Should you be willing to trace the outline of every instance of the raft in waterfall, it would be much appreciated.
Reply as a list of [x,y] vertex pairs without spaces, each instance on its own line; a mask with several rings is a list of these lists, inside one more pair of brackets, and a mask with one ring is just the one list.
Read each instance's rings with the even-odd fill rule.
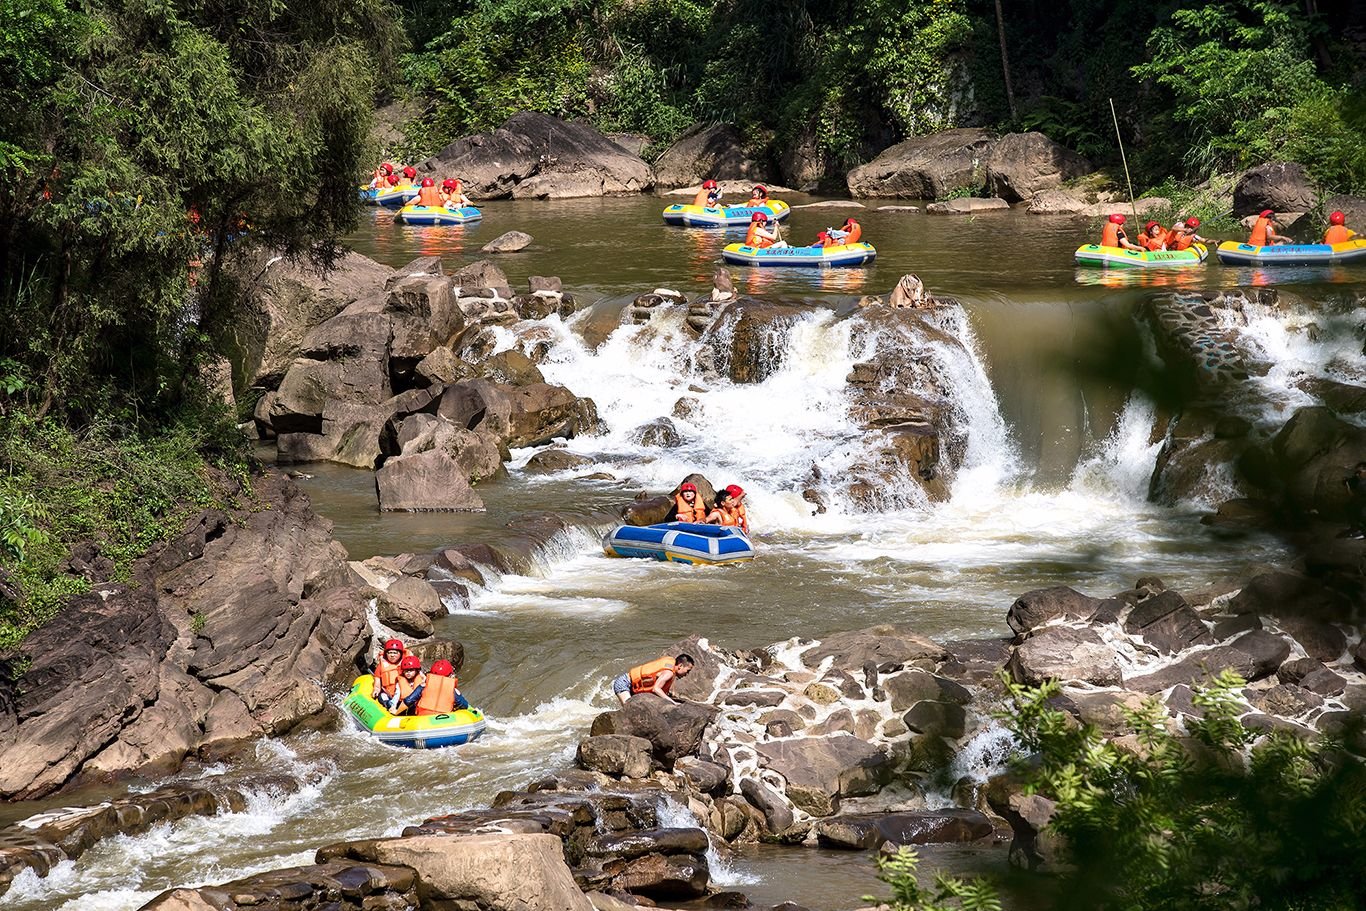
[[750,560],[755,556],[754,547],[739,528],[694,523],[673,522],[646,526],[620,525],[603,537],[604,552],[611,557],[650,558],[667,562],[707,565],[733,564]]
[[373,677],[367,674],[357,678],[343,706],[360,727],[381,743],[408,748],[429,749],[463,745],[479,738],[485,731],[486,723],[482,712],[478,708],[462,709],[435,715],[393,715],[370,696],[373,689]]
[[1217,256],[1222,263],[1236,265],[1277,266],[1335,264],[1366,261],[1366,239],[1358,238],[1337,244],[1293,244],[1258,246],[1232,241],[1222,242],[1217,249]]

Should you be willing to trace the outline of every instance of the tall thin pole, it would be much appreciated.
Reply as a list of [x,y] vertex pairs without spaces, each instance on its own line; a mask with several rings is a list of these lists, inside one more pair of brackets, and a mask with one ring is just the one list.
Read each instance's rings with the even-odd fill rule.
[[1017,115],[1010,70],[1001,0],[995,0],[995,11],[998,28],[998,34],[1003,70],[1004,83],[1011,120],[1015,119]]
[[1125,154],[1112,96],[1109,101],[1118,144],[1125,173],[1131,204],[1131,209],[1136,223],[1138,219],[1131,178],[1127,164],[1127,159]]

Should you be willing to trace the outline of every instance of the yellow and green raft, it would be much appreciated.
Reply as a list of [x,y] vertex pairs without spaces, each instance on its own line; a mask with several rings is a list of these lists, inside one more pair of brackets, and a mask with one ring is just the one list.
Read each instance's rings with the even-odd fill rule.
[[382,743],[409,748],[428,749],[462,745],[477,739],[484,733],[486,723],[482,712],[478,708],[462,709],[438,715],[393,715],[371,697],[374,683],[373,677],[367,674],[357,678],[343,706],[359,726]]
[[1075,258],[1078,265],[1114,268],[1178,268],[1200,266],[1208,255],[1207,247],[1196,242],[1184,251],[1162,251],[1136,250],[1092,244],[1083,245],[1076,250]]

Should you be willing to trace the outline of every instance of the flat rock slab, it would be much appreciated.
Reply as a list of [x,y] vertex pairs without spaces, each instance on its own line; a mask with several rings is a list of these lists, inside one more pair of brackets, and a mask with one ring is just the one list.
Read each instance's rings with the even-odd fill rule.
[[823,208],[866,208],[865,204],[850,200],[827,200],[790,206],[792,209]]
[[816,825],[817,839],[822,846],[852,850],[871,850],[888,843],[895,846],[908,845],[970,842],[989,836],[995,829],[984,813],[968,809],[950,808],[944,809],[873,815],[839,816],[819,821]]
[[861,674],[864,664],[872,662],[880,668],[924,661],[932,664],[948,657],[947,652],[937,643],[916,633],[909,625],[885,624],[862,630],[831,634],[823,638],[820,643],[803,653],[802,660],[807,667],[816,667],[828,658],[833,659],[832,666]]
[[1213,644],[1214,638],[1197,613],[1190,607],[1179,593],[1170,590],[1162,592],[1139,603],[1130,612],[1124,623],[1125,631],[1142,639],[1162,652],[1172,654],[1196,646]]
[[1224,669],[1232,669],[1249,682],[1261,679],[1274,673],[1290,654],[1291,646],[1286,640],[1265,630],[1255,630],[1244,634],[1231,643],[1195,652],[1156,672],[1131,679],[1126,682],[1127,688],[1144,693],[1155,693],[1180,684],[1197,684],[1206,683]]
[[1088,683],[1099,686],[1112,686],[1121,684],[1122,676],[1116,653],[1095,631],[1088,628],[1052,627],[1040,632],[1016,648],[1007,665],[1007,669],[1017,681],[1036,686],[1047,680]]
[[1100,605],[1101,600],[1084,594],[1066,586],[1056,586],[1028,592],[1018,597],[1007,611],[1007,624],[1019,635],[1025,634],[1051,621],[1060,619],[1089,620]]
[[892,765],[887,756],[874,745],[851,735],[839,734],[826,737],[810,737],[759,744],[756,748],[762,762],[770,769],[782,775],[787,783],[787,796],[795,805],[814,815],[829,815],[837,809],[838,798],[875,794],[890,780]]
[[939,215],[968,215],[991,211],[1002,211],[1009,210],[1010,206],[1004,199],[996,198],[980,198],[966,197],[942,202],[932,203],[926,206],[926,214]]

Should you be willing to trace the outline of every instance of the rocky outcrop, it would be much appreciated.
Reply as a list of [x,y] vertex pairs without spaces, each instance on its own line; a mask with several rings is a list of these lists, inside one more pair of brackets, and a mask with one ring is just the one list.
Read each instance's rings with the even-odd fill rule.
[[687,130],[661,154],[654,164],[655,182],[662,187],[679,187],[697,184],[708,179],[725,180],[767,181],[771,175],[769,170],[748,155],[739,131],[731,124],[696,124]]
[[1312,210],[1319,202],[1319,194],[1302,165],[1292,162],[1272,162],[1252,168],[1240,174],[1233,188],[1233,214],[1238,217],[1258,213],[1266,208],[1280,213],[1303,213]]
[[494,131],[459,139],[417,166],[420,173],[440,176],[460,175],[467,193],[475,199],[519,198],[561,198],[616,195],[649,191],[654,181],[649,165],[584,122],[568,122],[545,114],[527,112],[516,114]]
[[1002,135],[991,147],[985,161],[987,191],[1010,202],[1030,201],[1041,191],[1055,189],[1065,182],[1082,176],[1091,170],[1090,164],[1083,157],[1051,140],[1039,132]]
[[0,705],[9,717],[0,722],[0,795],[11,798],[36,798],[77,779],[100,778],[135,769],[174,769],[187,756],[212,754],[259,735],[281,733],[326,707],[324,684],[348,680],[370,636],[364,601],[347,580],[345,550],[330,537],[331,524],[313,513],[305,496],[281,475],[269,474],[255,480],[254,495],[270,508],[204,513],[181,533],[134,564],[132,585],[106,585],[97,592],[73,599],[53,620],[26,639],[19,652],[32,661],[16,681],[4,680]]
[[987,159],[995,141],[987,131],[975,128],[962,128],[911,138],[889,148],[872,161],[850,170],[847,181],[850,194],[855,197],[899,197],[931,200],[941,198],[963,188],[979,188],[985,185]]
[[695,703],[678,703],[647,693],[632,697],[621,709],[600,715],[593,721],[592,735],[624,735],[649,741],[655,759],[667,768],[672,768],[674,762],[680,758],[696,754],[702,742],[703,734],[715,713],[712,707]]

